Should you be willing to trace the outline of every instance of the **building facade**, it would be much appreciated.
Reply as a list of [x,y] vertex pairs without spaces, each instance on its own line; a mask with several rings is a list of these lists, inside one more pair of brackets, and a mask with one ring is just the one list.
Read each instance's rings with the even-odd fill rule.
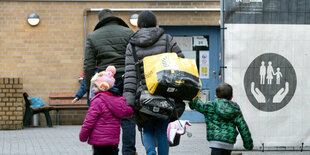
[[[219,32],[220,8],[220,0],[172,0],[168,1],[154,0],[137,1],[126,0],[80,0],[76,1],[70,0],[5,0],[0,2],[0,77],[7,78],[20,78],[23,82],[23,91],[27,92],[30,96],[42,98],[46,105],[49,103],[49,95],[52,93],[74,93],[79,89],[80,85],[78,79],[83,72],[84,42],[85,36],[93,30],[98,20],[97,16],[100,9],[107,8],[113,10],[115,15],[121,17],[135,32],[138,28],[133,26],[129,23],[130,16],[143,10],[153,10],[158,19],[158,25],[174,36],[183,44],[181,45],[188,57],[194,58],[199,62],[199,50],[209,51],[210,59],[215,62],[209,62],[216,65],[214,70],[207,72],[210,76],[218,81],[218,77],[220,42]],[[61,112],[69,116],[62,117],[66,120],[60,124],[72,124],[71,119],[76,119],[73,124],[78,124],[82,122],[86,112],[66,111]],[[37,13],[40,18],[40,23],[36,26],[30,26],[27,22],[27,16],[32,13]],[[208,89],[207,85],[208,79],[205,79],[203,88]],[[4,105],[0,104],[0,111],[6,109]],[[53,123],[55,123],[55,116],[53,111],[52,114]],[[203,43],[199,46],[199,37]],[[44,125],[45,121],[42,119],[41,124]],[[3,119],[0,112],[0,121]],[[72,117],[71,113],[77,115]]]

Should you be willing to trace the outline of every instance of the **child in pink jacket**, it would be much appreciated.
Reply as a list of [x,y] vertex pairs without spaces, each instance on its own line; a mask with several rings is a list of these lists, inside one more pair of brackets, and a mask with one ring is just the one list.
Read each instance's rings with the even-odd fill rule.
[[79,135],[80,141],[84,142],[88,141],[88,144],[93,145],[94,155],[100,154],[111,155],[118,155],[118,147],[120,134],[121,118],[125,117],[129,117],[133,114],[133,110],[130,106],[126,106],[126,100],[124,97],[110,93],[107,90],[113,87],[115,80],[113,76],[116,72],[115,66],[109,66],[105,71],[98,73],[93,77],[91,81],[93,86],[93,91],[95,95],[91,101],[91,104],[83,124]]

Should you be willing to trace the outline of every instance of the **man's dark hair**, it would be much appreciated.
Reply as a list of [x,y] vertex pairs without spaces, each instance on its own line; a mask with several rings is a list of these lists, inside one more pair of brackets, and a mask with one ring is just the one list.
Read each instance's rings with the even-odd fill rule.
[[107,17],[113,16],[113,12],[109,9],[104,9],[100,11],[98,15],[98,17],[99,21],[100,21]]
[[138,18],[138,26],[139,28],[143,28],[156,27],[157,23],[157,21],[156,17],[153,13],[152,11],[145,11],[141,12]]
[[217,86],[216,90],[216,94],[217,98],[224,98],[228,100],[231,100],[233,92],[233,90],[232,86],[226,83],[221,83]]

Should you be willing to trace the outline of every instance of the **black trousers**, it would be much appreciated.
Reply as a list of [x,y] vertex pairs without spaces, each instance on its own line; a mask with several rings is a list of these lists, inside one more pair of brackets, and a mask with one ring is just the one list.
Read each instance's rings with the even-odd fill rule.
[[93,146],[94,153],[92,154],[95,155],[118,155],[118,146],[112,145],[108,145],[110,146]]
[[211,155],[231,155],[231,152],[233,151],[229,150],[222,149],[216,148],[211,148],[212,150],[211,151]]

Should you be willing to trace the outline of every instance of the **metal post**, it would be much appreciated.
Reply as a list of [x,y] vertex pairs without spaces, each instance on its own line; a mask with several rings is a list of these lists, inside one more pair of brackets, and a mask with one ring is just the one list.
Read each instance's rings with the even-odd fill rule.
[[221,36],[221,68],[220,66],[221,70],[222,82],[225,82],[225,63],[224,59],[225,55],[223,54],[225,54],[224,49],[224,28],[225,30],[224,23],[224,0],[221,0],[220,18],[220,22]]
[[56,112],[57,113],[56,116],[56,125],[59,125],[59,109],[57,109]]

